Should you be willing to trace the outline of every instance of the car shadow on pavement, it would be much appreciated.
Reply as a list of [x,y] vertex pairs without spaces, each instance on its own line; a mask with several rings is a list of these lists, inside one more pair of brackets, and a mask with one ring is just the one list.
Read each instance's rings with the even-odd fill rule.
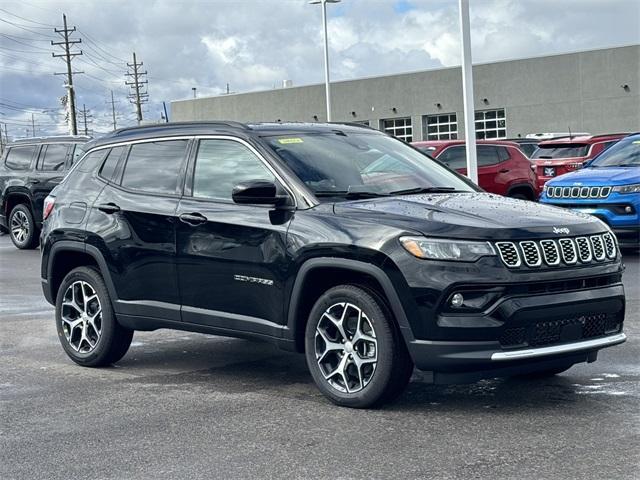
[[[124,370],[135,370],[135,378],[127,381],[153,388],[223,393],[231,395],[256,393],[274,398],[292,399],[319,404],[330,405],[316,388],[308,371],[303,355],[280,351],[271,345],[252,341],[214,337],[217,341],[207,341],[205,336],[204,341],[179,341],[153,347],[149,344],[143,351],[134,349],[117,365]],[[599,375],[597,366],[592,375],[577,375],[570,370],[558,376],[541,379],[507,378],[482,380],[472,384],[452,385],[435,385],[427,382],[425,373],[416,370],[406,391],[393,403],[383,407],[383,411],[411,411],[418,412],[498,409],[504,411],[540,410],[579,405],[590,397],[606,395],[608,403],[625,392],[618,387],[622,379],[617,375]],[[158,372],[158,368],[168,368],[168,371]]]

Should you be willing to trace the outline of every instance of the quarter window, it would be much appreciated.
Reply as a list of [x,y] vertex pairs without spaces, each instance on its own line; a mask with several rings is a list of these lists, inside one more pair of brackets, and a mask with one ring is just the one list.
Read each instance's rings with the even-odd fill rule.
[[183,163],[188,143],[188,140],[173,140],[156,142],[142,143],[132,145],[124,171],[121,186],[128,188],[152,193],[173,194],[177,191],[181,168]]
[[121,156],[126,147],[115,147],[110,150],[98,174],[103,178],[108,181],[114,181],[114,174]]
[[37,169],[47,171],[57,171],[64,170],[67,156],[68,145],[64,144],[49,144],[42,147]]
[[428,115],[423,117],[423,138],[429,140],[454,140],[458,138],[457,123],[457,118],[456,113],[447,113],[449,114]]
[[412,124],[410,116],[405,118],[401,118],[387,119],[383,120],[383,131],[390,134],[395,137],[405,141],[406,142],[410,142],[413,140],[412,131]]
[[496,109],[494,110],[475,111],[475,117],[476,139],[501,139],[506,138],[506,124],[505,109]]
[[9,149],[5,163],[8,168],[15,170],[25,170],[29,169],[33,157],[38,146],[34,145],[28,146],[16,146]]
[[232,200],[232,189],[239,183],[252,180],[262,180],[275,181],[275,177],[270,171],[252,151],[244,145],[235,141],[219,139],[221,140],[200,140],[196,161],[193,182],[193,197]]

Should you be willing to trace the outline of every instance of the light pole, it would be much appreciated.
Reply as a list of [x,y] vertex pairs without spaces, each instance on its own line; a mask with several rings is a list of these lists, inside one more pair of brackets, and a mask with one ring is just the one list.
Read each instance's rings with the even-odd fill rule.
[[325,75],[326,105],[326,110],[327,122],[331,122],[331,110],[330,87],[329,62],[328,40],[327,27],[326,4],[329,3],[338,3],[342,0],[311,0],[309,4],[321,4],[322,8],[322,15],[324,38],[324,53]]
[[462,61],[461,65],[463,89],[463,102],[465,129],[465,139],[467,159],[467,175],[474,183],[478,184],[478,177],[475,130],[474,94],[473,89],[472,61],[471,50],[469,10],[469,0],[459,0],[459,10],[461,41]]

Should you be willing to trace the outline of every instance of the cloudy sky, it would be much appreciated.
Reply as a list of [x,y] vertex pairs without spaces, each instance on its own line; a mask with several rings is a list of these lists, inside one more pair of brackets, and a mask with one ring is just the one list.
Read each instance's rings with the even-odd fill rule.
[[[31,135],[31,117],[35,118],[36,134],[66,132],[59,98],[64,95],[63,78],[52,73],[66,71],[62,58],[53,58],[51,52],[61,53],[60,47],[52,47],[50,43],[61,39],[52,29],[62,27],[62,13],[66,13],[69,25],[78,28],[71,38],[82,39],[82,55],[73,60],[73,69],[85,72],[75,76],[78,110],[84,105],[90,112],[89,128],[99,134],[111,130],[110,90],[115,94],[118,127],[136,123],[134,109],[127,99],[128,89],[124,84],[126,64],[134,50],[148,72],[149,103],[144,106],[144,119],[159,120],[163,102],[190,97],[195,86],[199,96],[224,94],[227,83],[232,93],[275,88],[286,78],[298,85],[323,82],[321,11],[318,5],[309,5],[307,0],[212,0],[208,1],[130,0],[75,1],[61,0],[1,0],[0,5],[0,123],[6,123],[10,137]],[[345,0],[329,7],[329,29],[332,78],[337,80],[458,65],[460,61],[457,0]],[[640,0],[471,0],[472,44],[474,63],[640,43]],[[83,118],[79,115],[79,127],[83,127]]]

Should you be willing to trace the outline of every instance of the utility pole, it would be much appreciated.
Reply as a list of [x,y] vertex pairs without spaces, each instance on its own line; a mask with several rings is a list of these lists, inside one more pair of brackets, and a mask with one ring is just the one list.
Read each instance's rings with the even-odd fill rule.
[[54,73],[54,75],[67,75],[66,88],[68,88],[69,100],[68,109],[70,117],[70,133],[77,136],[77,129],[75,113],[75,93],[73,85],[73,74],[85,73],[80,71],[73,72],[71,62],[74,57],[83,54],[81,50],[78,52],[71,52],[72,45],[81,43],[81,39],[74,40],[70,40],[70,34],[76,31],[75,25],[71,30],[67,26],[66,14],[63,14],[63,19],[64,29],[54,29],[55,33],[60,34],[63,39],[62,43],[50,41],[52,46],[63,46],[64,54],[58,54],[52,53],[52,57],[63,57],[66,63],[67,70],[66,73]]
[[85,136],[88,136],[88,128],[87,119],[91,120],[92,116],[91,115],[87,115],[88,113],[87,109],[85,104],[83,104],[83,108],[81,112],[83,114],[84,126],[84,132]]
[[127,66],[134,70],[129,72],[126,75],[134,79],[130,82],[126,81],[125,84],[131,87],[132,93],[129,95],[130,101],[136,105],[136,110],[138,125],[143,120],[142,115],[142,110],[141,105],[149,100],[147,91],[141,91],[144,85],[149,83],[146,79],[142,80],[145,75],[147,75],[147,71],[142,72],[138,69],[143,65],[143,62],[138,63],[136,59],[136,55],[133,51],[133,63],[131,64],[127,63]]
[[32,137],[35,137],[35,124],[34,115],[32,112],[31,116],[32,124]]
[[111,92],[111,102],[107,101],[111,106],[112,114],[112,118],[113,128],[114,132],[117,128],[116,117],[115,104],[118,103],[114,101],[114,95],[112,89]]

